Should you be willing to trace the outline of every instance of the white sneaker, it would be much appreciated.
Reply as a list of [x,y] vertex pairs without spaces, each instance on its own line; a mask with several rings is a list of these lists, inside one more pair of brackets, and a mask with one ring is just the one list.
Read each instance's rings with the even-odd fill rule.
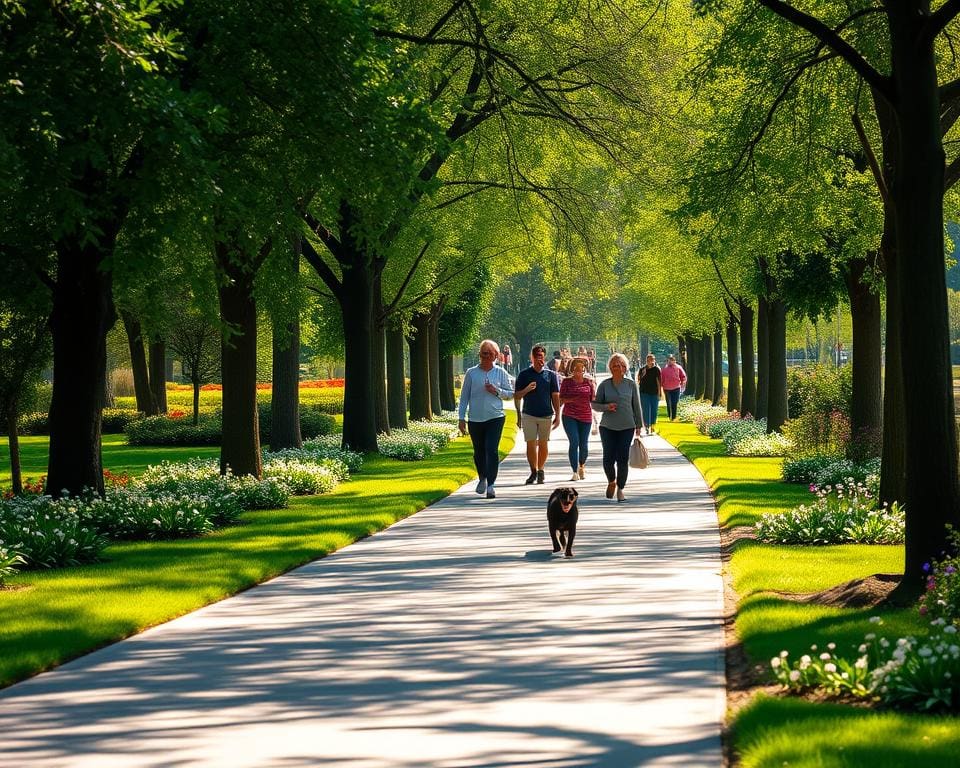
[[496,498],[495,490],[493,485],[489,485],[486,490],[486,499],[492,499]]
[[487,489],[487,480],[484,478],[480,478],[475,490],[476,494],[483,494]]
[[570,479],[573,483],[583,478],[576,472],[573,472],[573,473]]
[[626,500],[625,497],[623,490],[618,488],[616,492],[616,497],[618,502],[623,502]]

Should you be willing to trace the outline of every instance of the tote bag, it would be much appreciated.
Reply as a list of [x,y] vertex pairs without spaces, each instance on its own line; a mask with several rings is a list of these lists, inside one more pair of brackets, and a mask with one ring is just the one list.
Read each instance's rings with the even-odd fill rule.
[[642,469],[647,467],[649,463],[649,456],[646,448],[640,438],[635,437],[629,451],[629,465],[634,468]]

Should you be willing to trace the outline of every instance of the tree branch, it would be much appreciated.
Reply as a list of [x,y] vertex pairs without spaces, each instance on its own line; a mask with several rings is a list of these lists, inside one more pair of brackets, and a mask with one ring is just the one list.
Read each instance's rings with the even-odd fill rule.
[[[807,31],[842,58],[868,83],[882,93],[889,102],[893,102],[893,95],[889,77],[883,75],[871,66],[861,54],[835,31],[815,17],[797,9],[782,0],[756,0],[763,6],[790,23]],[[951,4],[960,0],[950,0]],[[841,28],[847,23],[843,22]]]
[[935,11],[930,15],[921,33],[920,44],[931,44],[940,32],[944,30],[948,23],[955,18],[960,10],[960,0],[948,0]]
[[851,114],[851,119],[855,128],[858,138],[865,153],[871,170],[875,179],[881,198],[885,206],[890,203],[889,191],[880,166],[875,154],[864,129],[862,122],[858,114],[855,112]]

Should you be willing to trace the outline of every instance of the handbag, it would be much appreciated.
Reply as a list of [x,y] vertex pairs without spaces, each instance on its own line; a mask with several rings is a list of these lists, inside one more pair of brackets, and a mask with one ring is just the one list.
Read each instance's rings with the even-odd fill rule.
[[647,450],[640,438],[635,437],[629,451],[629,465],[634,468],[642,469],[647,467],[649,463],[649,455]]

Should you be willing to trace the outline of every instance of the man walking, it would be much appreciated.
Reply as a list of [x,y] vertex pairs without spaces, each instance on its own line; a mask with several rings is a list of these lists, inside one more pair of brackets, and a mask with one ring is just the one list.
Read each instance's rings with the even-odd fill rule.
[[517,411],[518,425],[522,427],[526,444],[526,453],[531,472],[525,483],[529,485],[535,482],[541,484],[545,481],[544,468],[548,455],[548,443],[551,430],[560,424],[559,379],[557,373],[545,367],[546,357],[546,348],[538,344],[533,347],[530,354],[531,366],[520,372],[516,380],[514,397]]

